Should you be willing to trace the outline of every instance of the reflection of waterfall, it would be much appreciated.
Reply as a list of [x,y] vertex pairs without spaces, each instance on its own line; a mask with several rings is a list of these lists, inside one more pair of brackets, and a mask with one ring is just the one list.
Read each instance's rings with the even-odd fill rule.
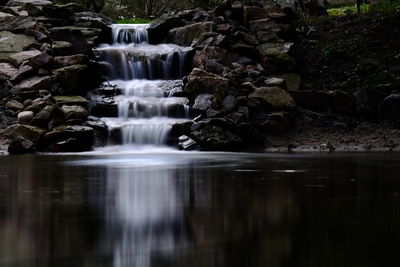
[[114,267],[144,267],[151,266],[151,259],[172,256],[178,246],[182,246],[185,242],[185,237],[183,221],[183,210],[175,186],[174,171],[166,169],[166,165],[159,167],[157,162],[143,162],[143,167],[133,168],[128,167],[118,168],[110,168],[108,176],[110,201],[107,207],[108,231],[111,240]]
[[107,124],[112,131],[119,130],[123,144],[149,145],[161,145],[165,144],[173,123],[182,120],[187,120],[187,99],[182,97],[165,97],[170,89],[164,85],[172,85],[171,80],[180,79],[187,73],[188,53],[193,49],[170,44],[148,45],[147,25],[113,25],[113,45],[102,45],[95,50],[99,58],[107,62],[109,67],[109,78],[114,80],[109,82],[119,88],[123,95],[115,98],[118,106],[119,118],[106,118]]

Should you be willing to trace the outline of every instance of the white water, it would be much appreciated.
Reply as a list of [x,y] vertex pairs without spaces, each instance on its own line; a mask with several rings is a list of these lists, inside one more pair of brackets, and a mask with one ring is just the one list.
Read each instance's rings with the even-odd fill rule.
[[147,25],[122,24],[113,26],[113,45],[100,45],[95,51],[104,61],[108,62],[110,67],[109,76],[112,80],[108,82],[117,87],[123,93],[114,98],[118,106],[118,118],[104,118],[110,130],[120,129],[122,142],[123,145],[150,145],[161,146],[166,144],[171,129],[173,124],[188,119],[188,99],[181,97],[167,97],[167,93],[185,73],[185,65],[187,54],[192,49],[171,44],[148,45]]

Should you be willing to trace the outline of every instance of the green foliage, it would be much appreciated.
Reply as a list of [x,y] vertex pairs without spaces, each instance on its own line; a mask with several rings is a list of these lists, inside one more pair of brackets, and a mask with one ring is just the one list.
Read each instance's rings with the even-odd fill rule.
[[[327,9],[329,16],[344,16],[353,14],[357,14],[357,9],[355,5],[344,5],[346,6],[341,6]],[[369,12],[369,5],[367,4],[362,4],[361,7],[361,13],[364,14]]]
[[[361,6],[361,10],[360,10],[362,14],[371,13],[391,13],[400,11],[400,0],[394,0],[390,1],[386,0],[385,1],[375,4],[362,4]],[[331,6],[331,8],[327,9],[329,16],[344,16],[353,14],[357,14],[357,9],[356,5],[351,4],[353,5],[341,5]]]

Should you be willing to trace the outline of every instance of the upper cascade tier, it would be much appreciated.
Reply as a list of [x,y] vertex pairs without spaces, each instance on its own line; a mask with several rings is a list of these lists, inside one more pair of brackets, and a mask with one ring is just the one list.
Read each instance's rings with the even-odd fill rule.
[[112,31],[113,43],[116,44],[129,44],[133,43],[137,44],[142,43],[148,43],[148,32],[147,30],[149,26],[149,24],[114,24],[112,27]]

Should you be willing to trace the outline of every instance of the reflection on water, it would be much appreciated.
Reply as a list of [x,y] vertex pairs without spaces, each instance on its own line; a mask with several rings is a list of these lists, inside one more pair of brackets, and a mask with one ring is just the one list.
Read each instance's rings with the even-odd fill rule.
[[272,155],[161,152],[150,155],[145,153],[86,155],[0,157],[0,266],[56,266],[169,267],[270,266],[274,267],[297,266],[301,267],[340,266],[399,266],[398,247],[400,239],[399,166],[400,154]]

